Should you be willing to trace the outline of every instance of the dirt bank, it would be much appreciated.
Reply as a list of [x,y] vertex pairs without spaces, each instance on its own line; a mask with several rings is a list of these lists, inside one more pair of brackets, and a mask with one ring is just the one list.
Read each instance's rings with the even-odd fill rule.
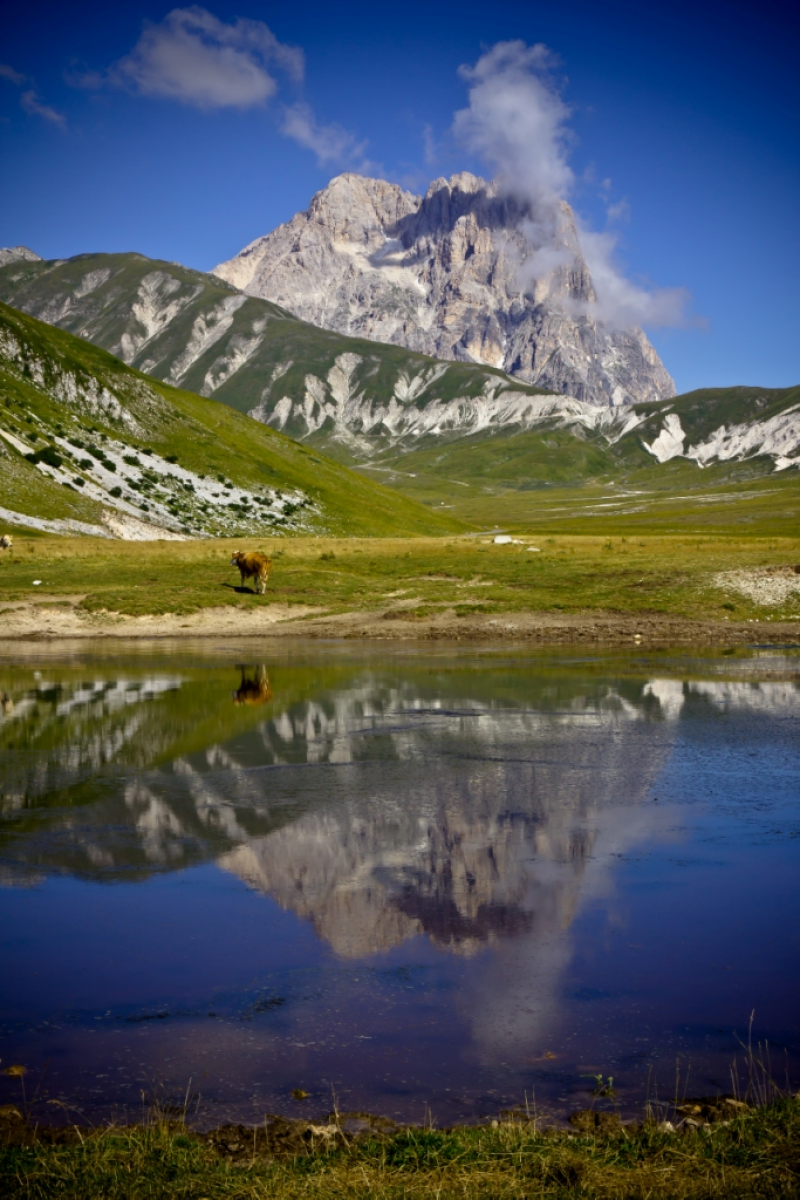
[[766,620],[746,622],[695,620],[660,614],[637,615],[592,611],[574,613],[532,612],[460,615],[448,610],[422,617],[392,609],[331,615],[318,608],[273,604],[244,609],[227,606],[203,609],[191,615],[164,614],[132,617],[113,613],[88,613],[79,607],[82,596],[37,597],[35,601],[9,603],[0,608],[0,636],[5,641],[35,641],[82,638],[131,639],[219,637],[293,637],[400,640],[526,641],[547,644],[659,645],[716,646],[751,644],[800,645],[800,622]]

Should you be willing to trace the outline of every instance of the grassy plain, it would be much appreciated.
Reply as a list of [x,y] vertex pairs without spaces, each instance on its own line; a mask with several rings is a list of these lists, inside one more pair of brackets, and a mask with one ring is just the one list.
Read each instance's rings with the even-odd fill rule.
[[[496,545],[487,536],[454,536],[442,538],[255,538],[245,541],[203,540],[174,543],[140,543],[17,533],[13,550],[0,557],[0,604],[30,600],[45,592],[52,602],[76,596],[84,613],[109,612],[133,616],[170,613],[186,614],[220,606],[247,610],[273,604],[308,607],[328,613],[389,612],[409,622],[447,611],[456,617],[524,612],[658,614],[694,619],[735,620],[791,620],[800,618],[800,590],[792,591],[781,605],[764,606],[715,582],[714,575],[736,569],[790,568],[800,562],[800,537],[744,537],[695,534],[596,536],[557,533],[544,528],[540,537],[527,536],[517,544]],[[244,546],[271,554],[274,566],[265,598],[239,587],[238,573],[228,565],[232,549]]]
[[224,1198],[231,1200],[379,1197],[383,1200],[422,1198],[558,1198],[709,1200],[713,1198],[797,1197],[800,1186],[800,1102],[789,1098],[701,1132],[674,1134],[651,1124],[619,1127],[603,1135],[538,1129],[535,1123],[506,1120],[487,1126],[448,1130],[406,1129],[351,1140],[288,1136],[282,1149],[269,1140],[265,1131],[231,1128],[217,1146],[176,1124],[73,1133],[65,1145],[49,1145],[43,1136],[0,1149],[0,1180],[4,1196],[46,1200],[53,1197],[89,1200],[124,1197],[134,1200]]
[[[701,472],[695,464],[679,458],[662,465],[656,475],[651,467],[633,472],[614,482],[590,480],[570,486],[557,478],[558,472],[567,472],[576,457],[559,451],[555,466],[531,454],[523,454],[526,477],[515,486],[487,478],[455,471],[447,478],[441,465],[429,473],[425,459],[378,470],[361,467],[361,472],[382,481],[438,511],[482,529],[500,527],[514,533],[602,534],[620,536],[638,533],[662,534],[688,533],[719,537],[776,536],[800,537],[800,477],[796,471],[766,474],[755,465],[737,463],[716,465]],[[578,480],[580,467],[596,450],[581,444],[581,457],[573,478]],[[526,448],[515,444],[518,439],[509,439],[510,472],[517,454]],[[406,472],[407,464],[419,468],[414,474]],[[456,448],[467,452],[467,439]],[[492,459],[491,471],[498,470],[497,459]]]

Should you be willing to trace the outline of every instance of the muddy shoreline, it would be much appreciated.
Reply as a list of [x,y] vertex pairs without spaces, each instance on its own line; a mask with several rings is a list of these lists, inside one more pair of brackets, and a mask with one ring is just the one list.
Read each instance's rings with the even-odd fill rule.
[[[193,1127],[185,1111],[153,1111],[145,1121],[129,1123],[113,1121],[94,1125],[68,1118],[60,1122],[38,1120],[14,1104],[0,1105],[0,1146],[70,1146],[114,1131],[140,1133],[159,1125],[208,1146],[223,1158],[246,1162],[252,1155],[289,1156],[346,1145],[357,1139],[386,1140],[410,1130],[422,1131],[433,1126],[407,1123],[366,1111],[339,1112],[335,1110],[316,1118],[293,1117],[278,1113],[267,1113],[257,1125],[231,1121],[206,1129]],[[498,1127],[499,1123],[555,1132],[570,1129],[596,1134],[611,1134],[624,1128],[639,1129],[648,1124],[665,1132],[696,1132],[753,1112],[756,1106],[727,1093],[650,1105],[643,1103],[637,1114],[622,1115],[612,1098],[567,1112],[531,1110],[524,1105],[503,1109],[470,1122],[458,1122],[438,1127],[440,1133]]]
[[277,604],[244,610],[231,607],[208,608],[189,615],[172,614],[133,616],[105,612],[88,614],[79,607],[81,597],[40,597],[33,601],[11,602],[0,608],[1,642],[48,642],[66,639],[116,640],[206,638],[287,638],[406,641],[526,642],[536,644],[565,645],[569,644],[716,647],[758,645],[800,646],[800,622],[697,620],[662,614],[637,614],[596,611],[569,613],[535,611],[461,616],[450,610],[420,618],[394,609],[328,614],[317,608]]

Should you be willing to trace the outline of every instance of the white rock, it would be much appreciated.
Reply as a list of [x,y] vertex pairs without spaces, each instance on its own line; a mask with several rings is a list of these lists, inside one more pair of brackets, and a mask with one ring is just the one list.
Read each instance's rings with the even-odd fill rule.
[[534,248],[527,233],[537,215],[480,178],[465,172],[432,182],[423,198],[411,194],[396,184],[351,174],[340,175],[314,196],[308,210],[251,243],[233,259],[214,268],[214,273],[249,294],[274,301],[303,319],[338,332],[398,344],[439,358],[469,361],[499,368],[531,384],[593,403],[624,407],[635,401],[660,400],[675,394],[674,384],[642,330],[610,331],[593,319],[594,289],[571,208],[563,202],[547,222],[549,259],[559,264],[541,272],[534,269]]
[[645,449],[661,463],[665,462],[677,456],[683,456],[685,435],[678,415],[670,412],[666,417],[662,430],[651,444],[643,443]]

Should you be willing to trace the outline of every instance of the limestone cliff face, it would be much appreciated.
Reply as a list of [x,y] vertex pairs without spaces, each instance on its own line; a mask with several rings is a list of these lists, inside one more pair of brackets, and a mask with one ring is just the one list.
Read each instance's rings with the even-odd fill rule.
[[610,331],[591,317],[594,289],[570,207],[562,203],[554,229],[535,251],[529,235],[535,220],[526,208],[479,177],[464,173],[432,182],[423,199],[385,181],[348,174],[337,177],[313,199],[307,211],[250,244],[233,259],[216,267],[213,273],[246,292],[275,302],[307,321],[341,333],[399,345],[440,358],[469,361],[499,368],[530,384],[590,402],[615,405],[663,399],[674,394],[674,384],[642,330]]

